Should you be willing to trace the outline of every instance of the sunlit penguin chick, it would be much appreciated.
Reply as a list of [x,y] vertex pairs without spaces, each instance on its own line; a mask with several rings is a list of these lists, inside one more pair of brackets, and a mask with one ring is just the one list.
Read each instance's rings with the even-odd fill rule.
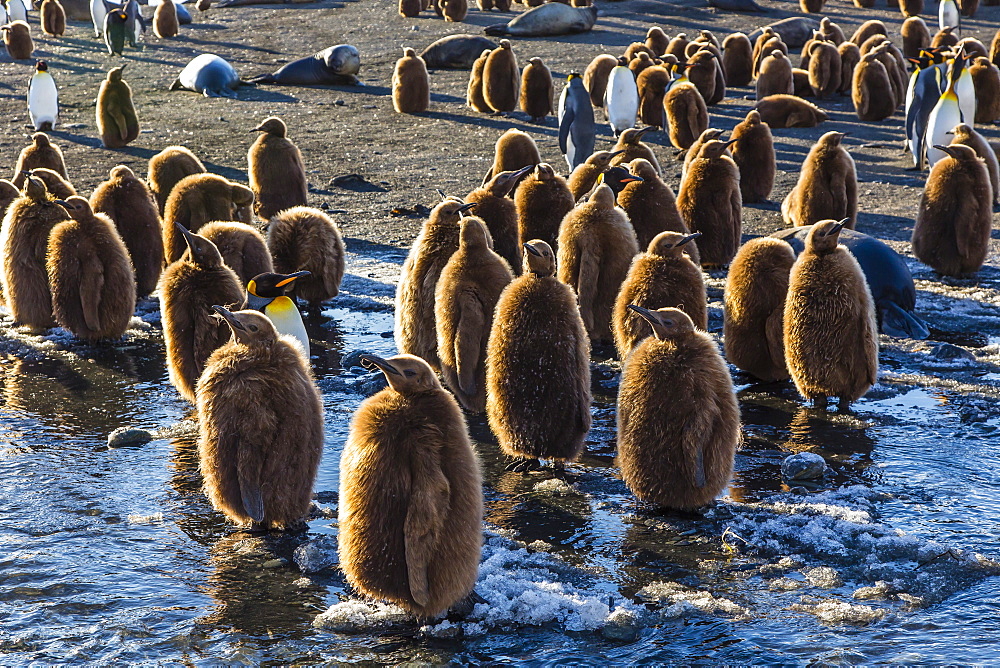
[[270,272],[258,274],[248,282],[244,309],[252,309],[264,313],[271,320],[279,334],[291,336],[300,344],[308,361],[310,354],[309,339],[299,311],[293,299],[288,296],[294,289],[294,284],[297,279],[311,275],[309,271],[300,271],[292,274],[281,274]]
[[629,356],[624,365],[618,397],[618,458],[623,480],[638,498],[665,508],[692,510],[712,502],[726,487],[732,474],[735,451],[741,440],[739,409],[728,368],[712,338],[696,329],[687,314],[673,307],[653,311],[632,305],[631,309],[648,322],[653,332]]
[[277,332],[269,319],[257,311],[240,311],[233,313],[218,304],[212,307],[226,321],[233,336],[210,356],[196,387],[199,430],[198,450],[205,491],[214,507],[238,525],[261,529],[283,529],[301,526],[309,512],[313,488],[323,448],[323,409],[321,397],[299,346]]
[[361,403],[352,421],[340,465],[339,524],[339,563],[349,583],[367,597],[391,601],[420,617],[433,617],[469,596],[476,581],[482,545],[482,482],[479,462],[471,444],[464,419],[454,398],[442,388],[433,371],[422,359],[406,354],[385,359],[365,354],[361,362],[382,370],[390,386]]

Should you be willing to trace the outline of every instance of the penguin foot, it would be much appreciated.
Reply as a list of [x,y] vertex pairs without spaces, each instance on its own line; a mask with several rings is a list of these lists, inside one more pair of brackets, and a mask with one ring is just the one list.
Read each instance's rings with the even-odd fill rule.
[[838,412],[843,413],[847,413],[851,412],[850,405],[851,407],[851,400],[846,397],[840,397],[838,404]]
[[812,398],[812,402],[813,408],[820,410],[826,410],[827,406],[827,396],[823,395],[819,395]]
[[463,620],[472,613],[476,604],[485,603],[489,602],[473,590],[469,595],[449,608],[445,616],[449,621],[456,622]]
[[541,468],[541,462],[536,458],[532,459],[523,459],[517,460],[509,464],[505,469],[507,471],[522,473],[534,471]]

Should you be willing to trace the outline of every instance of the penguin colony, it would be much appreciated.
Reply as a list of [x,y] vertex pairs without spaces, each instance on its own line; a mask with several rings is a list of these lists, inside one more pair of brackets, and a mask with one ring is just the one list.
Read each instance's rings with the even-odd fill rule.
[[[566,175],[546,161],[531,135],[513,127],[498,138],[487,177],[465,199],[444,196],[425,221],[403,266],[395,303],[396,357],[361,356],[364,364],[384,375],[388,386],[358,407],[340,460],[340,563],[350,583],[363,594],[399,604],[420,618],[436,616],[472,594],[480,554],[483,502],[480,466],[462,412],[483,413],[513,472],[535,469],[546,459],[560,467],[581,457],[591,422],[590,349],[613,346],[622,365],[617,417],[618,466],[636,497],[657,506],[691,511],[712,502],[730,482],[741,420],[729,370],[711,333],[704,269],[726,270],[722,333],[727,361],[760,382],[791,382],[817,408],[836,397],[844,411],[877,381],[879,328],[865,273],[837,236],[864,221],[855,163],[842,131],[822,133],[802,163],[797,182],[780,203],[785,224],[810,228],[798,259],[787,242],[766,237],[742,242],[742,207],[771,199],[777,172],[773,130],[814,127],[829,120],[824,101],[848,95],[858,120],[878,124],[904,107],[906,145],[915,168],[930,167],[911,237],[912,254],[942,276],[973,276],[987,260],[1000,172],[986,125],[1000,118],[999,49],[960,35],[959,11],[971,16],[974,6],[943,0],[933,37],[921,17],[921,2],[901,2],[901,50],[882,21],[866,21],[850,39],[827,17],[802,48],[797,67],[782,34],[768,26],[754,42],[744,33],[670,36],[657,26],[620,54],[602,54],[568,74],[555,106],[554,69],[537,57],[520,59],[509,39],[478,55],[468,82],[467,103],[474,111],[546,124],[553,114]],[[0,287],[13,320],[37,332],[59,324],[84,341],[117,340],[126,335],[138,299],[158,294],[170,381],[198,409],[200,469],[211,504],[235,524],[257,530],[296,528],[306,519],[324,442],[322,399],[311,372],[309,338],[294,299],[316,306],[337,296],[345,269],[345,245],[335,221],[310,206],[305,163],[280,117],[266,118],[248,152],[247,186],[213,173],[185,146],[169,146],[149,160],[146,183],[127,165],[116,166],[88,200],[77,195],[59,147],[44,132],[59,128],[58,68],[37,60],[25,91],[33,135],[8,182],[0,180]],[[139,139],[138,107],[120,66],[111,68],[97,95],[96,127],[104,148],[117,150]],[[406,46],[391,78],[393,110],[420,115],[432,107],[427,63]],[[94,29],[114,56],[138,45],[145,27],[135,0],[94,11]],[[755,104],[727,141],[710,123],[710,110],[750,84]],[[10,59],[29,60],[35,48],[29,23],[12,17],[1,29]],[[53,39],[66,33],[66,15],[58,0],[40,5],[40,31]],[[179,34],[177,6],[163,0],[153,14],[153,33],[162,40]],[[431,0],[440,17],[460,23],[470,9],[464,0]],[[416,17],[426,3],[400,0],[399,14]],[[480,2],[479,11],[510,10],[507,2]],[[802,1],[803,12],[822,12],[822,2]]]

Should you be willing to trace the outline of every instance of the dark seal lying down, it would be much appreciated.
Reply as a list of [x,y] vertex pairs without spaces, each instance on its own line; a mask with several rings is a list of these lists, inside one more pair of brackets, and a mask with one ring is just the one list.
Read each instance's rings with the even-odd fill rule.
[[290,85],[321,85],[326,84],[357,85],[359,82],[356,75],[360,68],[360,56],[356,47],[342,44],[330,47],[310,56],[288,63],[273,73],[250,78],[251,83],[266,83]]

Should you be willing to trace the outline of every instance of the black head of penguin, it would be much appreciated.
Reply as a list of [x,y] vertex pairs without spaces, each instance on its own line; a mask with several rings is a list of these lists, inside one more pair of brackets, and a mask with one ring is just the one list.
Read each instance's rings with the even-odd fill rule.
[[643,179],[630,173],[625,167],[619,166],[614,166],[606,170],[598,179],[597,185],[604,184],[608,185],[617,196],[625,187],[628,183],[635,182],[641,182]]

